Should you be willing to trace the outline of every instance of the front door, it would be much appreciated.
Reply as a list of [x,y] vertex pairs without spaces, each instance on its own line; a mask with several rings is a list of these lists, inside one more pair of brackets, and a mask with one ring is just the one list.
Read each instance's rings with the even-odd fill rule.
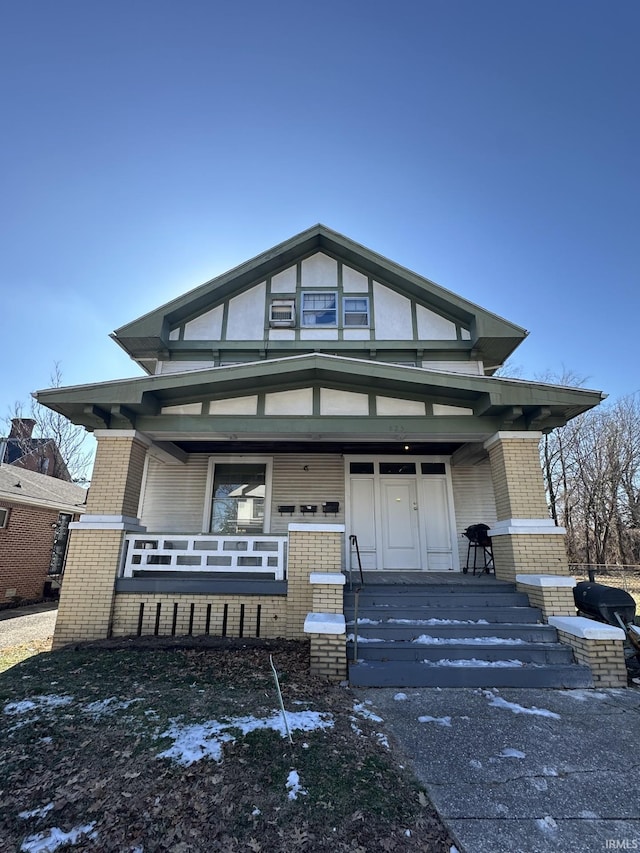
[[421,569],[420,540],[419,533],[416,479],[397,479],[383,478],[381,483],[383,568],[415,570]]

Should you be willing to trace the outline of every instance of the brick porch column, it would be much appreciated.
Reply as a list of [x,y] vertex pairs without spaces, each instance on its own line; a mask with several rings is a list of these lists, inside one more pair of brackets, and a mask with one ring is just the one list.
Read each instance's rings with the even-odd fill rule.
[[115,581],[120,564],[123,540],[126,533],[145,530],[139,524],[137,515],[145,457],[151,441],[136,431],[101,430],[94,433],[99,442],[87,502],[87,510],[78,522],[70,524],[71,533],[53,645],[54,649],[71,642],[107,638],[110,633]]
[[311,572],[330,573],[340,573],[342,568],[344,525],[325,523],[291,523],[288,527],[289,540],[287,570],[288,591],[287,596],[287,639],[305,639],[304,625],[307,614],[313,610],[313,589],[310,583]]
[[489,532],[492,542],[497,578],[511,582],[515,581],[516,574],[557,575],[569,575],[568,562],[564,542],[565,529],[555,526],[548,513],[538,449],[541,432],[498,432],[483,445],[488,450],[498,519]]

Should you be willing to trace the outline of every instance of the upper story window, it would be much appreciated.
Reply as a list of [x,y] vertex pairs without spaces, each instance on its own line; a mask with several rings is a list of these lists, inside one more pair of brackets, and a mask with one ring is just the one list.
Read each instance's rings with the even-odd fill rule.
[[364,327],[369,326],[369,301],[368,297],[344,297],[343,302],[344,326],[355,326]]
[[337,292],[323,292],[321,293],[302,293],[302,326],[311,327],[319,327],[337,326]]
[[9,510],[6,508],[0,508],[0,529],[6,528],[8,523],[9,515]]

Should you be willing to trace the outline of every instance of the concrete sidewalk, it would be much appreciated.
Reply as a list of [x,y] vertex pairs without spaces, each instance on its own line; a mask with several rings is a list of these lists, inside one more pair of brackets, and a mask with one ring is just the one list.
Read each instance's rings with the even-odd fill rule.
[[53,636],[57,614],[57,602],[52,603],[41,603],[18,608],[11,608],[0,611],[0,649],[22,644],[28,642],[45,640]]
[[356,690],[380,716],[412,762],[417,775],[453,836],[461,853],[544,853],[564,851],[640,850],[640,691],[636,689],[602,690],[482,689],[384,689]]

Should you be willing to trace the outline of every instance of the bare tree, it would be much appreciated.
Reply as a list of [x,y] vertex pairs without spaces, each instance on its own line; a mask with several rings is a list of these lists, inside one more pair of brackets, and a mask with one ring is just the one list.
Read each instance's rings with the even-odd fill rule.
[[[75,425],[64,416],[41,405],[33,399],[27,404],[16,401],[5,420],[8,426],[13,424],[12,438],[18,449],[20,458],[14,464],[61,479],[82,483],[88,482],[88,474],[93,458],[93,449],[88,441],[88,436],[83,428]],[[62,383],[62,374],[60,364],[55,362],[49,379],[51,387],[60,387]],[[16,423],[28,424],[28,429],[16,429]]]

